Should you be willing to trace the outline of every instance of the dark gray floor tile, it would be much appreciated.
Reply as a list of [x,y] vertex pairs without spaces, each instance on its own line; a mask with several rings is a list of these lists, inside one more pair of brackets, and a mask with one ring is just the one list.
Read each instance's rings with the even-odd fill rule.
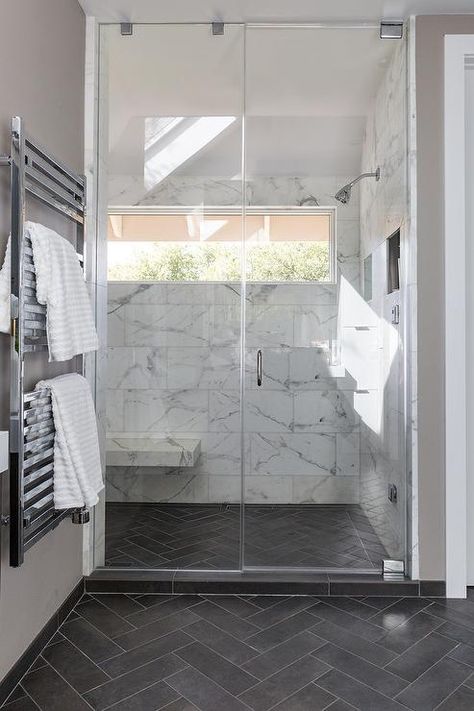
[[406,687],[408,682],[402,679],[394,674],[374,665],[358,656],[344,650],[331,644],[327,645],[317,650],[312,655],[323,661],[330,666],[355,678],[379,692],[390,697],[394,697]]
[[184,596],[176,596],[158,605],[153,606],[135,613],[128,617],[128,621],[136,627],[141,627],[180,611],[194,606],[203,601],[199,596]]
[[164,682],[160,681],[133,695],[127,698],[111,707],[115,711],[157,711],[164,708],[167,711],[171,708],[167,705],[180,698],[177,692]]
[[192,608],[193,613],[204,619],[225,631],[238,639],[242,640],[259,631],[258,627],[250,623],[246,620],[239,618],[220,607],[208,601],[206,601]]
[[22,684],[28,694],[42,711],[80,711],[90,711],[90,708],[80,695],[65,681],[60,676],[53,668],[48,665],[36,671],[31,673],[24,677]]
[[282,621],[293,615],[310,607],[314,606],[314,602],[312,598],[308,597],[293,597],[276,604],[268,609],[261,611],[255,611],[255,613],[246,620],[259,627],[264,629]]
[[[331,596],[326,598],[322,598],[321,601],[327,604],[345,612],[350,613],[360,619],[365,620],[370,618],[377,614],[376,610],[371,606],[359,600],[354,599],[350,597],[341,597]],[[314,612],[317,616],[317,607]]]
[[197,669],[234,695],[238,695],[258,683],[258,679],[199,642],[194,643],[177,651],[176,654],[191,666]]
[[87,701],[96,711],[100,711],[136,693],[184,668],[185,664],[178,658],[171,654],[153,661],[106,683],[84,695]]
[[150,607],[154,605],[161,604],[173,598],[173,595],[159,594],[144,594],[138,596],[135,598],[142,606],[146,608]]
[[280,601],[290,599],[286,596],[268,595],[258,595],[250,599],[252,603],[256,605],[262,609],[266,609],[274,605],[279,603]]
[[318,685],[330,692],[346,701],[362,711],[401,711],[406,708],[395,700],[390,699],[371,688],[347,675],[337,670],[332,670],[318,680]]
[[371,596],[368,596],[360,598],[363,603],[369,605],[377,610],[382,610],[386,608],[391,606],[403,598],[397,597],[391,597],[385,596],[377,597]]
[[1,708],[5,711],[39,711],[39,707],[35,704],[31,698],[27,696],[22,697],[8,703]]
[[87,656],[97,663],[120,653],[124,651],[119,645],[103,634],[88,622],[82,618],[64,624],[61,628],[62,634],[81,650]]
[[46,660],[77,692],[82,693],[110,679],[101,669],[78,649],[67,640],[64,641],[45,650],[43,653]]
[[197,707],[186,699],[180,696],[176,701],[169,704],[165,707],[163,711],[199,711]]
[[326,672],[328,668],[326,664],[310,656],[306,656],[281,670],[242,694],[239,698],[256,711],[266,711]]
[[101,603],[94,599],[82,604],[78,609],[81,616],[107,636],[112,638],[118,636],[134,629],[133,625]]
[[168,678],[167,683],[185,698],[195,705],[202,711],[218,711],[248,711],[248,708],[240,701],[195,669],[191,668],[186,669]]
[[242,668],[262,680],[273,674],[282,668],[306,655],[324,645],[326,642],[310,632],[301,632],[266,652],[249,661]]
[[194,613],[187,609],[178,613],[171,615],[116,638],[117,643],[127,651],[158,638],[164,635],[182,628],[197,621],[199,619]]
[[411,682],[423,673],[444,656],[453,650],[456,646],[456,642],[440,635],[435,632],[428,635],[416,643],[385,667],[386,670],[391,671],[401,677]]
[[311,683],[274,707],[274,711],[321,711],[327,707],[335,697],[331,694],[315,684]]
[[395,653],[376,644],[350,633],[345,632],[342,628],[328,622],[324,622],[314,628],[314,633],[319,637],[339,647],[355,654],[380,667],[384,666],[390,662],[396,657]]
[[422,611],[415,615],[404,623],[396,627],[386,634],[383,638],[379,640],[379,644],[387,648],[400,654],[406,650],[425,636],[440,627],[440,620]]
[[127,536],[127,541],[128,541],[136,546],[147,550],[159,555],[168,552],[172,551],[172,549],[164,543],[162,543],[155,539],[142,535]]
[[96,594],[96,599],[117,614],[124,617],[138,611],[143,610],[143,606],[139,603],[128,596],[123,594]]
[[317,620],[313,616],[306,612],[301,612],[246,639],[246,643],[261,652],[264,652],[281,643],[300,632],[309,630],[317,624]]
[[225,596],[206,596],[209,601],[214,603],[238,617],[245,618],[258,612],[259,612],[260,608],[249,600],[243,599],[240,597],[233,595],[227,595]]
[[402,624],[411,618],[419,612],[423,610],[429,611],[428,608],[433,604],[429,601],[422,598],[404,598],[393,605],[381,611],[371,618],[371,623],[379,626],[388,631]]
[[436,711],[472,711],[474,708],[474,690],[471,689],[465,686],[461,686],[439,706],[438,706]]
[[363,638],[372,642],[376,642],[383,636],[384,632],[379,626],[372,625],[370,621],[363,621],[351,614],[330,605],[324,602],[320,602],[319,604],[307,610],[310,614],[312,614],[318,619],[327,621]]
[[181,630],[170,633],[152,641],[104,662],[100,665],[103,670],[113,678],[137,668],[142,665],[160,657],[170,653],[193,642],[193,638]]
[[[469,666],[474,668],[474,647],[469,646],[464,644],[459,644],[450,651],[448,656]],[[449,640],[454,646],[455,640]]]
[[354,706],[350,705],[344,701],[343,702],[340,698],[333,703],[329,706],[327,707],[326,711],[357,711]]
[[431,711],[443,701],[472,673],[469,667],[450,658],[444,658],[434,665],[415,681],[397,697],[399,701],[415,711]]
[[440,624],[442,625],[437,628],[438,633],[456,641],[474,647],[474,630],[449,622]]
[[236,664],[241,665],[259,655],[258,651],[233,637],[214,625],[204,620],[200,620],[186,628],[186,633],[209,647],[230,661]]

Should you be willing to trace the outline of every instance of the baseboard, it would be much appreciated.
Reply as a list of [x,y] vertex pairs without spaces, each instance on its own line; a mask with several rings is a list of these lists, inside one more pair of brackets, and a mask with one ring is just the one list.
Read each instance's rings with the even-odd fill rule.
[[5,702],[21,679],[35,661],[46,645],[73,609],[84,593],[84,579],[81,579],[70,594],[53,615],[0,683],[0,706]]

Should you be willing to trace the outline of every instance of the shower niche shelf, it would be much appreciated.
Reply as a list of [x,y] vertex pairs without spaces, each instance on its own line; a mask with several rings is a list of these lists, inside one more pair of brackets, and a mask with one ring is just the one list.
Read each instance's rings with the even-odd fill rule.
[[107,437],[107,445],[106,466],[169,467],[193,467],[197,464],[201,450],[201,439],[175,438],[171,436],[138,436],[134,434],[125,433]]

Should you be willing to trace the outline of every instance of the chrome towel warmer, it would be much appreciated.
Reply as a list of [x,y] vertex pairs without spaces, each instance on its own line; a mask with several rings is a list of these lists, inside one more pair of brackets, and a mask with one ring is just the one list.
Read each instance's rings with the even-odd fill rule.
[[79,260],[84,268],[84,233],[86,194],[86,178],[78,175],[52,156],[25,134],[23,122],[20,117],[13,117],[11,129],[11,155],[0,157],[0,164],[10,166],[11,188],[11,376],[10,399],[10,512],[7,522],[10,527],[10,565],[17,567],[22,564],[25,552],[66,517],[71,515],[74,522],[83,523],[89,521],[89,512],[85,509],[57,511],[54,507],[54,485],[53,452],[55,434],[50,391],[46,390],[24,392],[25,354],[48,350],[46,326],[46,307],[38,303],[36,296],[36,277],[31,242],[24,232],[24,226],[27,194],[76,223],[76,248]]

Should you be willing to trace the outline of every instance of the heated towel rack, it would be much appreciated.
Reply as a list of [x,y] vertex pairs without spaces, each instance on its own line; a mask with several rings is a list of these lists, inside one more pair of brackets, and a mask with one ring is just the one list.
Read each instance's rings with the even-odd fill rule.
[[15,567],[22,565],[25,552],[68,515],[76,522],[83,523],[88,520],[88,514],[81,515],[77,510],[56,511],[54,507],[53,449],[55,435],[50,391],[46,389],[30,392],[24,390],[26,354],[39,351],[47,351],[46,310],[36,299],[36,277],[31,242],[24,232],[26,197],[30,196],[65,216],[76,224],[78,258],[84,267],[84,234],[86,191],[85,177],[76,174],[26,135],[22,119],[14,116],[11,128],[11,156],[0,158],[0,164],[10,166],[11,190],[11,383],[10,396],[10,513],[8,521],[10,528],[10,564]]

